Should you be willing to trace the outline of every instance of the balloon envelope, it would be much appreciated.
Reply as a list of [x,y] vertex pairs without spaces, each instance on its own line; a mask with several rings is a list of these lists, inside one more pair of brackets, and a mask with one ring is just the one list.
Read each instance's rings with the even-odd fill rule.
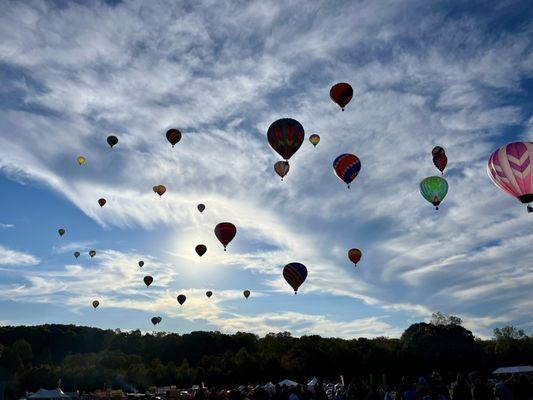
[[57,230],[59,231],[58,232],[60,236],[63,236],[65,233],[66,232],[65,229],[61,228]]
[[195,250],[197,254],[201,257],[202,256],[206,253],[207,249],[206,245],[200,244],[196,246]]
[[205,210],[206,206],[205,205],[200,203],[200,204],[197,205],[197,208],[200,213],[201,213]]
[[360,171],[361,167],[361,161],[355,154],[346,153],[339,156],[334,160],[333,165],[333,169],[336,175],[350,187],[350,183],[355,179]]
[[289,160],[292,156],[300,147],[304,140],[305,134],[303,126],[296,120],[289,118],[283,118],[285,119],[280,119],[272,123],[268,129],[267,136],[270,145],[284,160]]
[[213,292],[211,291],[207,291],[206,294],[206,295],[209,299],[213,294]]
[[94,300],[92,303],[92,306],[95,308],[97,308],[99,305],[100,304],[98,300]]
[[141,269],[144,265],[145,264],[144,261],[142,261],[142,260],[138,262],[139,267],[141,267]]
[[309,138],[309,141],[313,144],[314,148],[320,141],[320,136],[316,134],[312,134]]
[[147,287],[151,285],[153,281],[153,277],[151,276],[145,276],[143,279],[144,282]]
[[181,140],[182,136],[181,132],[177,129],[169,129],[166,133],[166,137],[168,141],[172,144],[172,148],[176,144]]
[[86,158],[82,156],[78,156],[77,159],[77,161],[79,165],[83,165],[86,161]]
[[435,156],[433,156],[433,162],[434,164],[441,173],[443,173],[444,169],[446,168],[448,159],[447,158],[446,154],[442,153],[440,153]]
[[338,83],[332,86],[330,90],[330,98],[341,107],[344,112],[344,107],[349,103],[353,96],[353,89],[350,84],[343,82],[342,83]]
[[226,222],[221,223],[217,224],[214,230],[215,234],[217,238],[223,245],[225,251],[227,245],[232,241],[235,236],[237,231],[236,227],[232,223]]
[[246,299],[250,296],[251,292],[249,290],[245,290],[244,289],[243,294]]
[[348,251],[348,256],[349,260],[353,262],[355,265],[360,261],[362,254],[360,250],[356,248],[353,248]]
[[98,203],[102,208],[106,203],[106,199],[102,198],[101,197],[98,201]]
[[488,175],[496,186],[506,193],[516,198],[521,202],[525,204],[533,202],[533,174],[531,165],[533,162],[533,142],[513,142],[499,148],[490,156],[487,167]]
[[286,265],[283,270],[283,276],[287,283],[292,287],[296,294],[298,290],[302,283],[306,280],[308,273],[307,268],[302,264],[297,262],[293,262]]
[[153,191],[159,195],[161,197],[166,191],[166,187],[163,185],[158,185],[153,187]]
[[434,205],[437,210],[439,205],[446,195],[448,191],[448,185],[447,181],[443,178],[439,176],[431,176],[421,181],[420,186],[420,191],[422,195],[426,200]]
[[111,148],[115,145],[118,144],[118,138],[115,136],[112,135],[107,137],[107,142]]
[[161,322],[162,318],[160,317],[153,317],[152,316],[151,321],[154,326],[159,323]]
[[183,305],[186,300],[186,296],[182,294],[181,294],[177,296],[177,300],[180,305]]
[[441,154],[445,154],[445,149],[440,146],[435,146],[432,150],[432,156],[435,157],[437,155]]
[[96,254],[96,251],[92,250],[91,251],[90,249],[89,254],[92,259]]
[[279,161],[274,164],[274,169],[275,171],[281,178],[283,181],[283,177],[289,172],[290,166],[289,168],[289,163],[285,161]]
[[75,259],[76,258],[77,258],[82,254],[78,251],[74,252]]

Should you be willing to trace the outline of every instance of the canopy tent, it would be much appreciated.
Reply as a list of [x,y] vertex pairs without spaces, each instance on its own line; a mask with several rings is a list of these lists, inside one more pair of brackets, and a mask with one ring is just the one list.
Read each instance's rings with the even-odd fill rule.
[[298,383],[294,381],[287,379],[285,379],[278,383],[280,386],[284,386],[284,385],[289,387],[293,387],[298,385]]
[[533,366],[525,365],[527,366],[522,366],[502,367],[497,369],[492,372],[494,374],[508,374],[533,373]]
[[271,382],[269,382],[263,386],[264,389],[271,394],[275,392],[275,385]]
[[61,389],[48,390],[40,388],[37,392],[36,392],[29,396],[28,395],[28,399],[54,399],[52,400],[60,399],[64,399],[66,400],[71,398],[65,394]]

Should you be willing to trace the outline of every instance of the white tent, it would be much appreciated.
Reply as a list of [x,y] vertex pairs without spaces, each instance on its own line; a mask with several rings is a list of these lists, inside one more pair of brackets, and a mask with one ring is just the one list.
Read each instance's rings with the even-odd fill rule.
[[318,379],[315,377],[314,377],[308,382],[307,387],[309,391],[314,392],[315,388],[315,386],[318,382]]
[[494,374],[508,374],[519,373],[517,374],[524,373],[533,373],[533,367],[528,365],[526,366],[520,366],[506,367],[502,367],[497,369],[492,372]]
[[284,386],[284,385],[289,387],[293,387],[298,385],[298,383],[294,381],[287,379],[285,379],[278,383],[280,386]]
[[61,389],[48,390],[40,388],[37,392],[36,392],[29,396],[28,399],[54,399],[52,400],[61,399],[70,399],[70,397],[65,394]]
[[266,383],[263,387],[268,393],[273,394],[275,391],[275,385],[271,382]]

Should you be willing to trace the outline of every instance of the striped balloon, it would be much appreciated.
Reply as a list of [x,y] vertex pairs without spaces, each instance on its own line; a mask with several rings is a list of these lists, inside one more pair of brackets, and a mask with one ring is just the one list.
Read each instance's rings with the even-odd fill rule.
[[294,262],[286,265],[283,270],[283,277],[287,282],[294,290],[296,295],[298,290],[301,285],[306,280],[308,273],[307,268],[301,263]]
[[279,161],[274,164],[274,169],[276,173],[280,176],[282,181],[283,181],[283,177],[289,172],[290,167],[288,162],[284,161]]
[[285,119],[280,119],[272,123],[268,129],[267,136],[270,145],[284,160],[289,160],[292,156],[300,147],[303,142],[305,134],[303,126],[296,120],[289,118],[283,118]]
[[166,133],[166,137],[169,142],[171,143],[172,147],[173,147],[181,140],[182,136],[181,132],[177,129],[169,129]]
[[447,181],[443,178],[439,176],[432,176],[428,177],[421,181],[420,186],[420,191],[422,195],[427,201],[431,203],[435,206],[438,211],[439,205],[442,201],[446,195],[448,191],[448,185]]
[[217,224],[214,230],[216,236],[218,240],[222,243],[224,247],[224,251],[226,251],[226,246],[232,241],[236,234],[237,229],[232,223],[226,222],[221,223]]
[[353,154],[346,153],[339,156],[335,159],[333,163],[333,167],[334,171],[338,177],[348,185],[347,187],[350,188],[350,184],[357,176],[360,171],[361,167],[361,162],[359,158]]
[[[489,176],[496,186],[525,204],[533,202],[533,176],[531,164],[533,157],[533,142],[514,142],[501,147],[492,154],[488,162],[487,169]],[[528,211],[532,209],[528,206]]]

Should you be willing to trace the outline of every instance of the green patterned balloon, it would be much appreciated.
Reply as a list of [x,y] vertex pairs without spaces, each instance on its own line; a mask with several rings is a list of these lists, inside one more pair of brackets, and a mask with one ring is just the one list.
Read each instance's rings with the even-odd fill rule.
[[435,206],[438,211],[439,205],[446,195],[448,191],[448,185],[447,181],[443,178],[439,176],[432,176],[428,177],[421,181],[420,186],[420,192],[424,198]]

